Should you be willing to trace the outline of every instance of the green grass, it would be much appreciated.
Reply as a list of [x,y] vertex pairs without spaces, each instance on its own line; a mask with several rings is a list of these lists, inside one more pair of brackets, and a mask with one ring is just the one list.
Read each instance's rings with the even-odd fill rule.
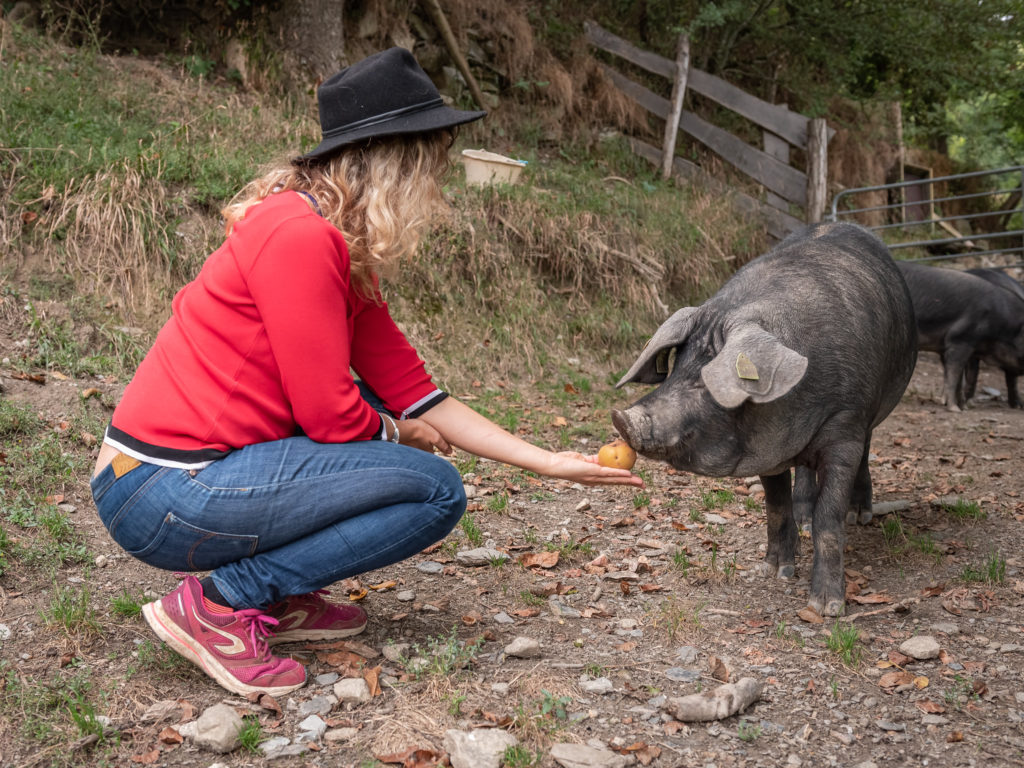
[[47,625],[61,628],[68,636],[97,634],[100,629],[99,621],[90,601],[90,593],[87,587],[66,586],[54,584],[48,607],[42,611],[42,619]]
[[258,717],[245,717],[243,720],[243,726],[239,731],[238,736],[241,747],[251,754],[260,754],[259,745],[264,738],[263,729]]
[[709,510],[718,508],[722,508],[726,505],[734,502],[736,495],[734,491],[722,489],[716,489],[714,490],[702,492],[700,496],[701,502],[705,509]]
[[548,551],[558,551],[561,559],[571,561],[583,557],[591,557],[595,555],[595,551],[593,545],[588,542],[577,542],[573,536],[567,540],[558,542],[552,541],[546,543],[544,548]]
[[410,657],[401,659],[406,672],[414,679],[449,677],[471,665],[476,657],[483,643],[482,637],[470,642],[462,642],[458,640],[455,626],[448,634],[428,637],[424,643],[412,645]]
[[476,546],[480,546],[483,540],[482,532],[470,512],[466,512],[460,520],[459,524],[468,541]]
[[993,584],[1001,584],[1005,582],[1007,565],[1005,559],[997,551],[992,551],[981,566],[965,565],[960,574],[960,580],[967,582],[979,582]]
[[119,617],[128,618],[134,618],[141,615],[142,606],[145,600],[132,594],[126,589],[123,588],[121,592],[113,597],[111,601],[111,608],[113,613]]
[[988,515],[977,502],[959,498],[952,502],[942,503],[942,508],[955,519],[962,522],[971,520],[976,521],[983,519]]
[[863,650],[859,642],[860,638],[859,631],[854,627],[837,619],[830,630],[826,642],[826,648],[837,656],[844,665],[852,669],[856,669],[861,661]]

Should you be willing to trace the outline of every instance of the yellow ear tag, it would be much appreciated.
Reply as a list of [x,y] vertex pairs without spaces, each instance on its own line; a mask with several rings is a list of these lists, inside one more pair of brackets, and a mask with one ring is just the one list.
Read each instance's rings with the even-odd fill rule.
[[745,353],[740,353],[737,358],[736,363],[736,370],[739,378],[747,380],[759,380],[758,372],[755,365]]

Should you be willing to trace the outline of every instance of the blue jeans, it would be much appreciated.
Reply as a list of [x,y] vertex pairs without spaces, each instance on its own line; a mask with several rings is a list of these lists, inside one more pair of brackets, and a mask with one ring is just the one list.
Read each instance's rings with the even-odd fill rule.
[[376,441],[322,445],[302,436],[244,447],[201,470],[191,471],[144,464],[117,478],[109,465],[90,482],[99,515],[111,536],[125,551],[149,565],[168,570],[209,571],[217,588],[235,609],[266,607],[290,595],[309,593],[347,577],[402,561],[448,535],[466,510],[466,499],[460,473],[445,459],[408,446]]

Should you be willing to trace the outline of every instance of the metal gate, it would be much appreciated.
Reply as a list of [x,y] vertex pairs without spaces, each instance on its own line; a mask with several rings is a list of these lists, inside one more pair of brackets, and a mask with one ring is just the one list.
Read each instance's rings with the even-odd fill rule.
[[899,258],[922,261],[934,261],[972,256],[988,256],[995,266],[1024,268],[1024,165],[998,169],[931,178],[926,169],[915,178],[891,184],[843,190],[835,196],[826,217],[828,221],[852,220],[876,232],[889,246],[890,250],[908,249]]

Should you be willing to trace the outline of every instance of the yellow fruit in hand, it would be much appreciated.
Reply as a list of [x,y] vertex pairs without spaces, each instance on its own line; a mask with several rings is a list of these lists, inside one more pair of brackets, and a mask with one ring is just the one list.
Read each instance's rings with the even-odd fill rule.
[[622,439],[617,439],[599,448],[598,456],[598,463],[602,466],[624,469],[630,469],[634,466],[637,456],[636,452]]

